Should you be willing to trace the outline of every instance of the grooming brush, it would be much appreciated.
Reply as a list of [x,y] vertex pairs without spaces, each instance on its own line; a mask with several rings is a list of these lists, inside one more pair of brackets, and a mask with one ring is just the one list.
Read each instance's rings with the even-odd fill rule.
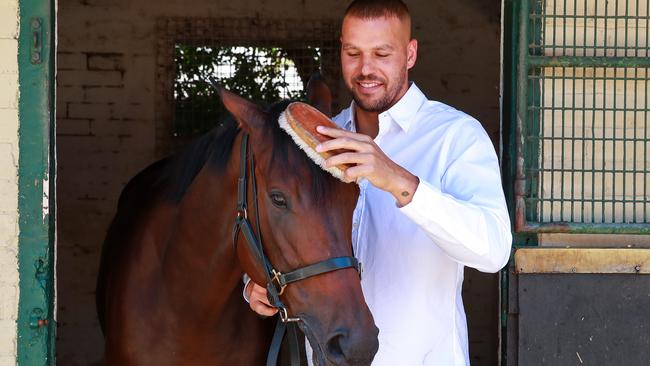
[[300,102],[295,102],[290,104],[281,114],[279,118],[279,126],[288,133],[296,144],[319,166],[330,173],[335,177],[344,182],[349,183],[350,181],[346,179],[344,172],[352,165],[344,164],[331,167],[325,167],[325,160],[332,156],[337,155],[346,151],[341,149],[322,152],[317,152],[315,148],[319,143],[332,139],[331,137],[320,134],[316,130],[316,126],[322,126],[334,128],[340,128],[324,114],[315,108],[307,104]]

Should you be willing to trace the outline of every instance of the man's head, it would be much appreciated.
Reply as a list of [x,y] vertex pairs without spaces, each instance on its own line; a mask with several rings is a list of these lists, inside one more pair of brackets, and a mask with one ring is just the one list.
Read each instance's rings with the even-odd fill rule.
[[407,6],[400,0],[355,0],[348,6],[343,21],[341,35],[341,58],[343,78],[351,92],[358,107],[371,112],[383,112],[396,103],[408,91],[408,70],[414,66],[417,55],[417,41],[411,38],[411,19]]

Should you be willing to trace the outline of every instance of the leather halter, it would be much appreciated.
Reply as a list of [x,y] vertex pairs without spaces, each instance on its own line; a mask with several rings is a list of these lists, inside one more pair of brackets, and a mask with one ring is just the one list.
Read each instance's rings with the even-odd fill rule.
[[[256,181],[254,171],[254,157],[250,156],[250,164],[248,164],[248,134],[243,134],[240,151],[240,173],[238,181],[238,191],[237,212],[233,234],[233,245],[236,249],[239,233],[242,232],[249,249],[255,258],[256,262],[262,266],[266,279],[266,288],[270,304],[278,309],[280,317],[277,323],[267,360],[267,366],[276,366],[281,344],[284,334],[288,329],[291,354],[291,366],[298,366],[300,361],[295,323],[301,321],[300,317],[290,317],[287,310],[280,297],[289,284],[315,276],[345,268],[354,268],[361,274],[361,266],[357,259],[351,256],[347,256],[332,258],[299,268],[287,273],[282,273],[274,268],[263,250],[261,233],[259,223],[259,217]],[[247,201],[247,165],[249,165],[254,206],[257,236],[248,218]]]

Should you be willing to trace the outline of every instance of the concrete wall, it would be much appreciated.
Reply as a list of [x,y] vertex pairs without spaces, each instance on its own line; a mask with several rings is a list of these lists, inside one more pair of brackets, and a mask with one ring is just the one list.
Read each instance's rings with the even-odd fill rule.
[[15,365],[16,351],[16,324],[19,292],[18,279],[17,250],[19,229],[18,224],[18,178],[17,174],[18,162],[18,100],[19,96],[18,83],[18,65],[17,61],[18,45],[18,0],[5,0],[0,3],[0,365]]
[[[307,0],[271,1],[173,0],[169,1],[85,0],[59,0],[58,25],[59,29],[57,98],[58,167],[58,301],[59,306],[58,359],[62,365],[88,365],[98,361],[102,351],[102,340],[94,310],[94,287],[101,244],[121,189],[131,176],[156,158],[156,127],[157,71],[158,43],[157,19],[162,17],[241,18],[339,20],[347,0],[325,1]],[[420,57],[411,77],[430,97],[458,107],[481,120],[496,144],[499,130],[498,94],[499,76],[499,1],[469,0],[441,1],[407,0],[414,16],[415,37],[420,40]],[[468,271],[465,300],[468,306],[472,358],[475,365],[496,364],[498,315],[497,277]]]

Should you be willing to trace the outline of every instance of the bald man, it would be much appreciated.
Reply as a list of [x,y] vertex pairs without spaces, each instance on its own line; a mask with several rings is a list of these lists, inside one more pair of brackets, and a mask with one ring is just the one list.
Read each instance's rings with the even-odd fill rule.
[[[364,267],[361,283],[364,295],[379,330],[379,349],[372,364],[384,366],[407,365],[469,365],[467,329],[461,293],[465,265],[486,272],[497,272],[508,262],[511,244],[510,222],[502,189],[498,160],[489,137],[476,119],[442,103],[428,100],[415,84],[408,81],[408,72],[416,63],[418,44],[411,36],[411,17],[405,4],[398,0],[355,0],[347,9],[342,23],[341,42],[341,61],[344,80],[353,97],[352,105],[333,119],[343,130],[319,127],[319,132],[334,138],[316,148],[320,151],[343,149],[351,151],[328,158],[327,165],[353,164],[346,172],[347,178],[359,181],[360,194],[353,217],[353,251]],[[251,308],[260,314],[271,315],[277,311],[269,305],[264,288],[252,283],[246,286]]]

